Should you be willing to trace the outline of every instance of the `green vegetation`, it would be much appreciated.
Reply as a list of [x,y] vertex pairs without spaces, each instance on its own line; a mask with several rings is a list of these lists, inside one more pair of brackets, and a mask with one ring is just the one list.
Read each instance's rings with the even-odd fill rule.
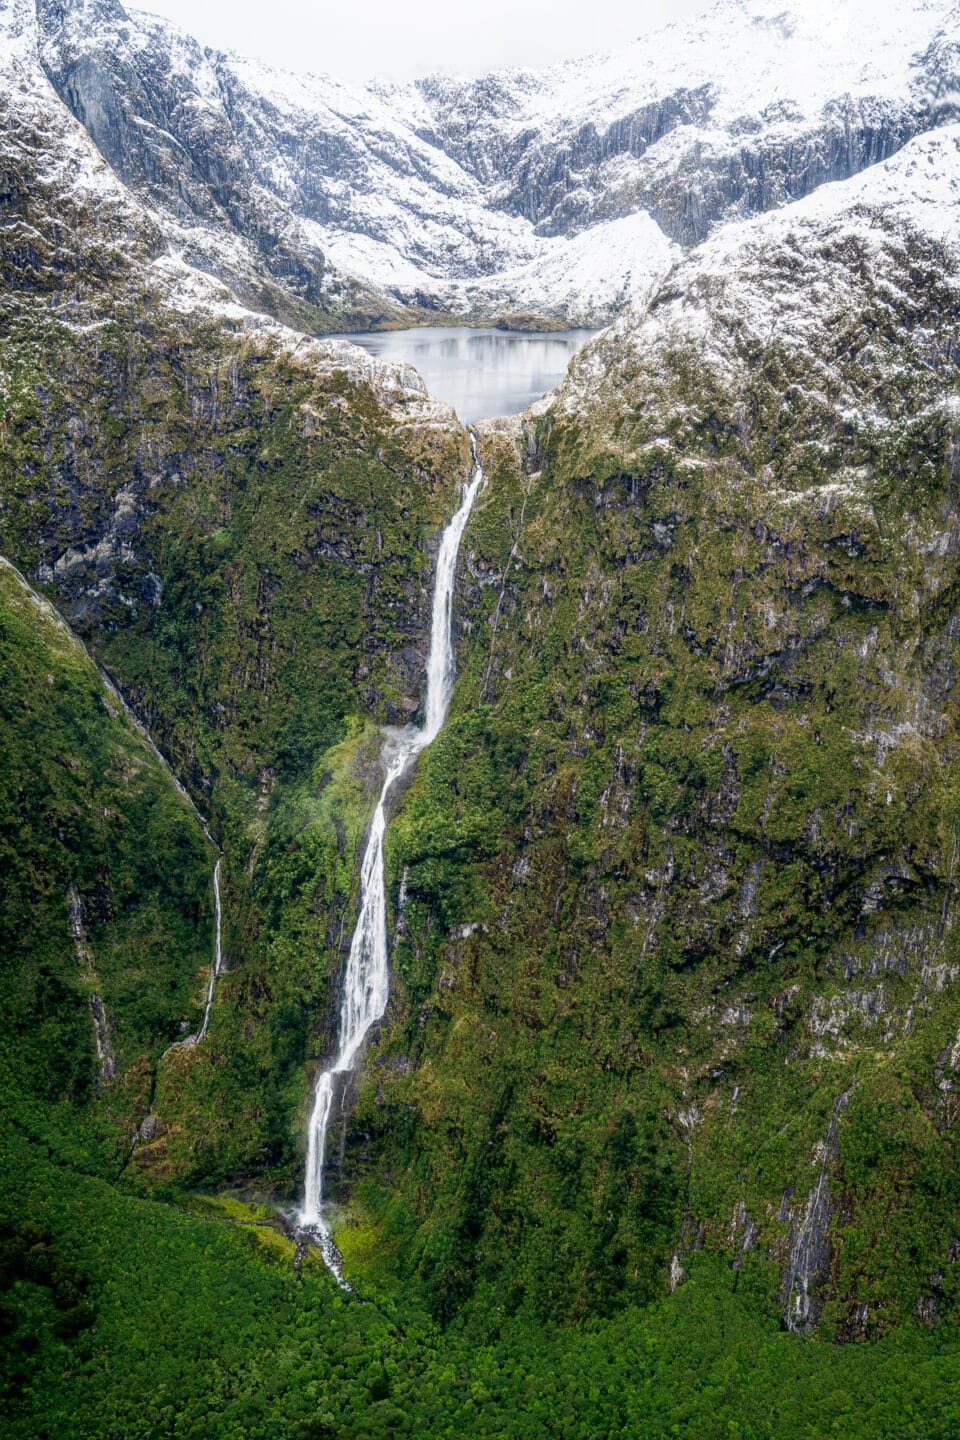
[[[212,952],[211,851],[198,818],[108,695],[84,650],[0,567],[0,863],[2,1337],[7,1431],[15,1436],[351,1438],[406,1435],[608,1437],[953,1436],[960,1305],[956,888],[960,853],[955,450],[953,299],[940,254],[905,254],[901,295],[911,322],[891,335],[886,299],[865,282],[856,321],[837,320],[816,357],[730,331],[726,366],[667,335],[643,360],[628,335],[535,422],[481,436],[488,485],[467,534],[457,598],[461,681],[448,727],[423,756],[386,837],[394,992],[331,1146],[339,1242],[363,1303],[340,1296],[312,1254],[298,1279],[281,1216],[300,1186],[305,1111],[318,1058],[332,1049],[337,977],[353,922],[358,854],[378,783],[378,727],[416,712],[425,650],[432,543],[469,461],[464,431],[283,335],[172,315],[128,268],[90,269],[80,231],[55,278],[40,250],[20,261],[24,295],[6,295],[0,357],[0,546],[51,596],[142,717],[222,845],[226,964],[203,1045],[166,1050],[196,1019]],[[58,322],[29,267],[41,268],[72,322]]]
[[[792,1322],[843,1339],[872,1337],[912,1318],[955,1324],[957,1149],[956,865],[960,827],[955,658],[956,566],[942,537],[955,522],[954,424],[949,403],[881,387],[875,373],[901,352],[858,347],[831,364],[828,391],[785,411],[782,392],[802,383],[810,357],[786,354],[776,340],[730,383],[679,347],[654,355],[640,372],[627,344],[598,388],[527,428],[514,452],[490,436],[490,483],[471,528],[460,605],[467,619],[456,705],[387,837],[393,906],[404,898],[393,1008],[366,1071],[342,1174],[348,1204],[339,1235],[360,1268],[391,1269],[423,1294],[440,1320],[466,1305],[484,1313],[496,1303],[529,1320],[610,1314],[663,1293],[671,1255],[769,1253],[779,1271],[767,1298]],[[931,255],[911,273],[914,304],[937,312],[943,298]],[[846,386],[882,407],[869,423],[838,422]],[[812,468],[803,437],[823,436]]]
[[[442,1333],[416,1302],[364,1288],[358,1298],[342,1297],[317,1261],[307,1264],[298,1282],[288,1261],[257,1242],[261,1232],[135,1198],[3,1129],[0,1212],[37,1217],[5,1230],[1,1239],[3,1427],[12,1440],[56,1435],[57,1440],[146,1440],[167,1436],[183,1440],[387,1440],[402,1436],[504,1436],[511,1440],[687,1437],[691,1440],[777,1440],[789,1436],[841,1435],[847,1440],[950,1440],[959,1425],[960,1344],[905,1328],[870,1346],[816,1345],[780,1331],[765,1298],[764,1262],[749,1264],[738,1274],[702,1256],[676,1294],[648,1308],[570,1328],[520,1324],[492,1311],[482,1333],[460,1324]],[[64,1308],[67,1286],[82,1294],[83,1326],[75,1325],[77,1304]],[[20,1254],[11,1266],[11,1236]]]
[[[213,856],[198,819],[133,726],[127,721],[78,642],[22,586],[4,562],[0,566],[0,754],[0,870],[0,990],[5,1021],[0,1042],[0,1089],[6,1110],[37,1137],[71,1131],[70,1154],[100,1157],[109,1172],[121,1169],[133,1138],[129,1131],[146,1112],[156,1061],[186,1021],[195,1027],[213,950],[211,875]],[[104,1054],[97,1060],[97,1028]],[[108,1056],[117,1075],[103,1069]]]
[[[383,398],[309,350],[293,356],[273,338],[233,336],[214,323],[186,325],[164,311],[145,319],[140,297],[118,300],[111,321],[79,337],[28,304],[15,313],[3,343],[4,445],[0,449],[0,545],[33,574],[71,545],[70,575],[57,578],[56,601],[111,673],[205,814],[223,852],[226,975],[218,993],[217,1023],[203,1052],[177,1051],[159,1076],[154,1098],[164,1133],[138,1149],[131,1179],[151,1189],[255,1172],[288,1194],[299,1176],[307,1059],[315,1057],[329,1007],[328,979],[339,963],[333,942],[349,922],[354,860],[374,748],[354,741],[370,720],[403,721],[418,701],[429,596],[429,546],[467,464],[469,446],[462,430],[397,419]],[[325,800],[316,797],[338,775]]]

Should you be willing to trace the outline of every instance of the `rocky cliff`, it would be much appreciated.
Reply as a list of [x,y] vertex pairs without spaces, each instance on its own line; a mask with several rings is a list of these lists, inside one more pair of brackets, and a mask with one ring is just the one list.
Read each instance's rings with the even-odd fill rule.
[[421,83],[444,146],[489,185],[494,204],[529,218],[540,235],[568,234],[638,209],[649,212],[670,238],[686,246],[702,240],[726,220],[781,207],[830,182],[844,179],[898,151],[910,137],[956,118],[958,13],[952,5],[886,10],[858,3],[786,7],[761,0],[738,0],[642,38],[617,55],[586,57],[546,72],[493,75],[468,85],[442,78]]
[[389,841],[394,886],[396,991],[390,1022],[371,1061],[345,1164],[355,1216],[447,1312],[470,1297],[575,1318],[682,1284],[691,1254],[719,1249],[794,1329],[861,1338],[912,1317],[930,1323],[955,1305],[956,1068],[957,660],[957,129],[914,141],[889,163],[799,205],[724,232],[677,270],[651,304],[587,346],[557,398],[518,423],[484,432],[493,477],[469,536],[461,592],[465,670],[453,719],[428,754]]

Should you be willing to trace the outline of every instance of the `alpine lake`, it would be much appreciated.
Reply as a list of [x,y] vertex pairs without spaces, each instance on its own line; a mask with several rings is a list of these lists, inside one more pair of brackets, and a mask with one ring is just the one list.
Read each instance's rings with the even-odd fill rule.
[[489,417],[519,413],[563,380],[570,359],[595,332],[592,328],[553,332],[517,332],[491,328],[451,327],[425,327],[338,335],[328,338],[352,342],[385,361],[411,363],[420,372],[430,392],[453,406],[462,423],[469,424]]

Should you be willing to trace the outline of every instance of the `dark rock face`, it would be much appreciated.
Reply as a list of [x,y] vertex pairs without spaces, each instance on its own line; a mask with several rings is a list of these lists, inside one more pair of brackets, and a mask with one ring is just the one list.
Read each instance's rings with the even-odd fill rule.
[[[232,127],[225,103],[219,102],[210,81],[215,72],[199,44],[180,36],[179,54],[167,43],[171,32],[134,27],[118,4],[100,3],[91,17],[94,23],[82,38],[70,24],[72,7],[42,1],[38,6],[44,70],[58,94],[85,128],[120,179],[142,197],[184,224],[231,231],[238,251],[248,240],[269,275],[307,304],[320,305],[325,264],[320,249],[297,247],[291,240],[287,210],[258,191],[258,180]],[[185,258],[209,261],[206,267],[234,286],[241,299],[255,305],[259,297],[237,254],[218,252],[203,235],[189,235],[185,237]]]

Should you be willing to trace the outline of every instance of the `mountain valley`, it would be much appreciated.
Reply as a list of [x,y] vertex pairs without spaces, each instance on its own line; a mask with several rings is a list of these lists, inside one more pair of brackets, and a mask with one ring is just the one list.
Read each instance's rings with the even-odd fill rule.
[[[623,51],[537,72],[350,87],[214,51],[115,0],[6,0],[1,11],[0,627],[3,770],[0,1314],[4,1424],[11,1436],[366,1438],[391,1435],[952,1437],[960,1420],[960,943],[958,939],[960,571],[960,10],[937,0],[881,10],[726,0]],[[595,329],[558,387],[520,413],[463,424],[407,362],[384,363],[334,333],[422,324]],[[344,1040],[339,1017],[388,739],[426,725],[427,743],[388,795],[381,884],[390,993],[348,1068],[324,1138],[323,1213],[352,1292],[338,1290],[305,1217],[304,1168],[314,1089]],[[450,707],[433,726],[428,692],[442,536],[474,480],[453,567]]]

